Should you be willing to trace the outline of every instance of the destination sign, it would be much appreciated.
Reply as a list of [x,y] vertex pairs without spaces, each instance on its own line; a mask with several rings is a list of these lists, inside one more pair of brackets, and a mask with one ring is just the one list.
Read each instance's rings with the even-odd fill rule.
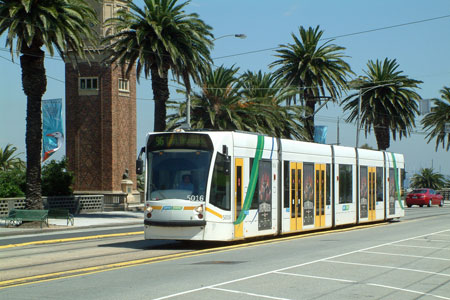
[[211,141],[208,135],[203,134],[191,133],[166,133],[162,134],[151,135],[149,138],[147,147],[150,152],[155,150],[174,149],[183,149],[206,150],[213,150],[213,146]]

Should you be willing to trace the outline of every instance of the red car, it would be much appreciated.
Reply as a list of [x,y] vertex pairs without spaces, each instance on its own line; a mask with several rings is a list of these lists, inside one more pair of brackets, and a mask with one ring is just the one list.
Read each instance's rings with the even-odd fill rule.
[[427,205],[429,207],[432,205],[436,205],[443,206],[444,204],[443,196],[436,192],[435,190],[427,188],[424,188],[420,189],[416,189],[407,195],[406,199],[406,203],[409,208],[413,205],[418,205],[423,208],[423,205]]

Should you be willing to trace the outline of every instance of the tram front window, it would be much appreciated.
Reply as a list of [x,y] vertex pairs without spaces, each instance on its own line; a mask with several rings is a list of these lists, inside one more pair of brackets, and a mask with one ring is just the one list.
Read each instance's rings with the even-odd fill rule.
[[147,180],[149,200],[180,199],[195,201],[205,201],[206,186],[212,152],[211,151],[187,149],[169,149],[148,152],[148,165],[149,167]]

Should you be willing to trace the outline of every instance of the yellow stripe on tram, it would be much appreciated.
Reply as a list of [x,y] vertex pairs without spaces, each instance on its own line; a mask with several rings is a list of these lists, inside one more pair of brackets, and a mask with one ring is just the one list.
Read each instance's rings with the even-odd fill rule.
[[223,216],[217,212],[213,210],[208,207],[206,207],[206,211],[218,217],[218,218],[223,219]]

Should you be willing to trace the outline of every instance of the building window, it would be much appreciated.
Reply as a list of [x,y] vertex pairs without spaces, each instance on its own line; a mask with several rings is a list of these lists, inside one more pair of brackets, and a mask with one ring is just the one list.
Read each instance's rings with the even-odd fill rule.
[[97,90],[98,88],[98,78],[96,77],[83,77],[79,78],[79,89],[82,90]]
[[129,92],[129,81],[127,79],[119,78],[118,85],[118,87],[119,91],[128,92]]

